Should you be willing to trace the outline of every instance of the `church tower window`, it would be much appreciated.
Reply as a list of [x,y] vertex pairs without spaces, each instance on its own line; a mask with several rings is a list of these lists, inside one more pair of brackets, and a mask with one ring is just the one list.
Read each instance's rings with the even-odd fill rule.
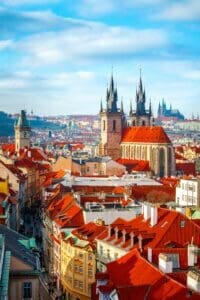
[[116,131],[116,120],[113,120],[113,131]]
[[106,125],[106,123],[104,119],[103,121],[103,131],[105,131]]

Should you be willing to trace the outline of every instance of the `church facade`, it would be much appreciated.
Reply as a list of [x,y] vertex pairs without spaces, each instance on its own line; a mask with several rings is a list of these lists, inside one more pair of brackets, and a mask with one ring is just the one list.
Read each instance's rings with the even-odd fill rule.
[[99,147],[99,156],[110,156],[114,159],[123,162],[124,161],[129,164],[137,164],[148,166],[150,174],[161,177],[173,175],[175,171],[175,158],[173,145],[164,130],[161,126],[154,126],[154,120],[151,109],[151,104],[149,105],[149,109],[147,111],[145,106],[146,102],[146,97],[141,77],[140,78],[138,87],[136,91],[136,108],[134,111],[130,106],[129,122],[126,121],[122,103],[120,108],[117,107],[118,99],[117,89],[114,84],[113,76],[111,76],[110,86],[107,90],[106,97],[106,106],[105,110],[101,102],[100,112],[101,132]]

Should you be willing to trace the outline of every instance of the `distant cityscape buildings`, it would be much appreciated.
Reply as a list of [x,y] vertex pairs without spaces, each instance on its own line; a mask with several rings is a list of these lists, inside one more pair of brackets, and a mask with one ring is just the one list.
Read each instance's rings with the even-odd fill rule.
[[174,121],[183,120],[185,119],[184,115],[180,113],[181,112],[177,109],[172,108],[172,107],[171,103],[169,108],[167,108],[167,105],[164,99],[163,99],[161,103],[159,103],[157,116],[157,120],[159,121],[174,120]]
[[[200,175],[200,150],[198,128],[200,124],[199,119],[186,120],[178,110],[168,109],[164,100],[159,106],[160,117],[158,126],[152,112],[151,102],[146,110],[146,93],[141,76],[136,90],[135,109],[130,106],[129,116],[124,113],[123,102],[118,108],[118,93],[112,74],[109,87],[106,92],[106,106],[100,105],[100,116],[62,116],[46,117],[45,121],[32,114],[28,116],[24,110],[13,118],[14,138],[11,143],[2,143],[0,150],[0,282],[0,299],[65,300],[101,300],[105,299],[122,300],[188,299],[193,300],[200,299],[200,273],[199,269],[200,255]],[[30,127],[30,121],[43,125],[41,129]],[[180,136],[188,140],[186,144],[176,142]],[[189,137],[194,140],[192,144],[188,142]]]

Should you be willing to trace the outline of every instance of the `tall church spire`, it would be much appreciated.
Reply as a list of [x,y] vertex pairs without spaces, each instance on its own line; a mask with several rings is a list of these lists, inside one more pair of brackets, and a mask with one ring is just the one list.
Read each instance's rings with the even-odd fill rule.
[[138,89],[136,91],[136,113],[138,116],[143,115],[147,114],[146,113],[145,106],[146,99],[146,95],[145,90],[143,86],[141,72],[141,67],[140,70],[140,76],[139,80]]
[[109,89],[107,89],[106,99],[107,103],[107,110],[111,112],[117,112],[118,110],[117,106],[118,96],[117,87],[115,87],[113,76],[113,74],[111,74],[111,78],[110,82]]

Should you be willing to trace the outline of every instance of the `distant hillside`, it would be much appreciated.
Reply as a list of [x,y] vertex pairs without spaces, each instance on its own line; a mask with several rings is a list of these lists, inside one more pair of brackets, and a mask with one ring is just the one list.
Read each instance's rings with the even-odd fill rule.
[[[7,114],[4,112],[0,111],[0,137],[14,136],[14,124],[16,120],[11,117],[11,115]],[[46,121],[40,118],[37,119],[31,120],[30,121],[30,125],[33,129],[50,130],[59,130],[63,128],[59,124],[51,123],[53,122]]]
[[9,115],[4,112],[0,111],[0,134],[1,138],[3,136],[13,136],[14,134],[14,121]]

